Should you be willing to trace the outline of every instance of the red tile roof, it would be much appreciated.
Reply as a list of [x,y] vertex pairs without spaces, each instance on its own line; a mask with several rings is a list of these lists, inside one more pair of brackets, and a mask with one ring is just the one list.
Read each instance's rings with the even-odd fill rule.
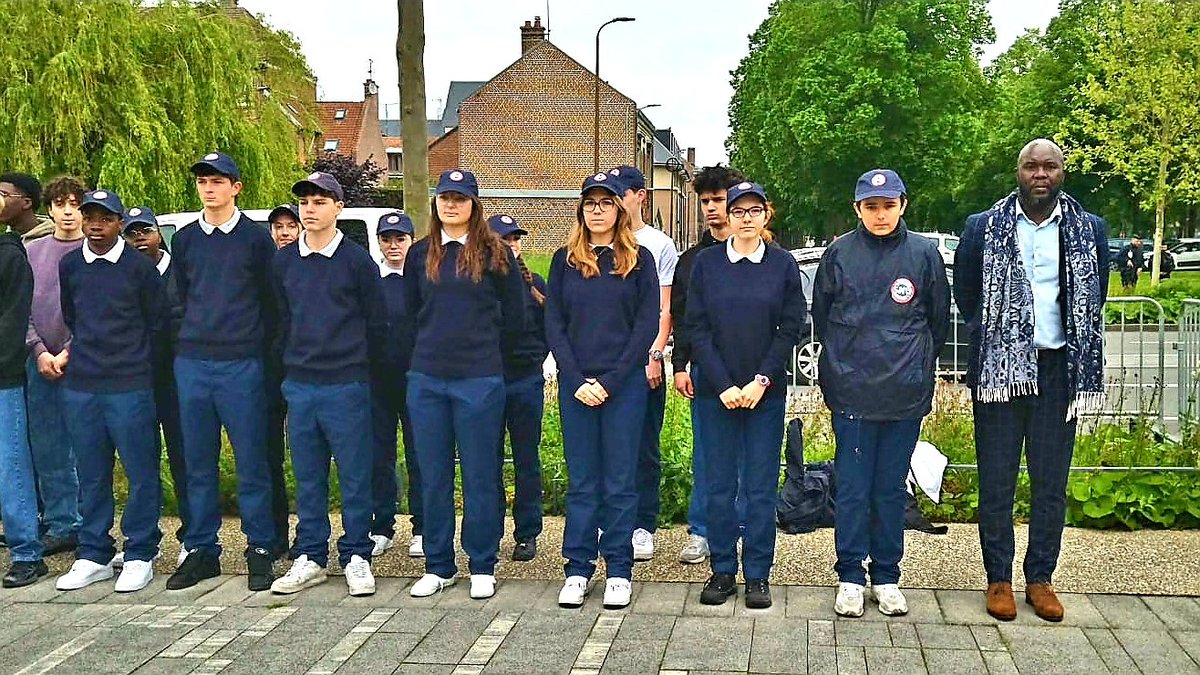
[[[318,124],[324,135],[322,143],[323,148],[325,142],[335,140],[340,141],[336,153],[350,156],[354,156],[359,143],[366,103],[362,101],[352,102],[326,101],[318,101],[317,105],[318,113]],[[343,119],[337,119],[337,113],[340,109],[346,111]]]

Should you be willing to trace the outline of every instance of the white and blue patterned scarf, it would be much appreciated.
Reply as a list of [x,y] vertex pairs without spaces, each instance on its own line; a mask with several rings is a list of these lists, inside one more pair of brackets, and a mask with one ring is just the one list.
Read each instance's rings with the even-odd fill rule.
[[[1017,195],[1015,191],[995,204],[985,215],[980,314],[980,369],[975,395],[980,403],[1008,401],[1011,397],[1038,394],[1038,365],[1034,337],[1033,291],[1023,265],[1017,237]],[[1073,396],[1067,415],[1067,421],[1080,412],[1100,409],[1103,402],[1103,319],[1100,283],[1106,283],[1107,270],[1099,270],[1092,220],[1077,200],[1062,192],[1059,199],[1062,210],[1060,227],[1065,276],[1060,282],[1066,301],[1065,327],[1068,369],[1068,387]]]

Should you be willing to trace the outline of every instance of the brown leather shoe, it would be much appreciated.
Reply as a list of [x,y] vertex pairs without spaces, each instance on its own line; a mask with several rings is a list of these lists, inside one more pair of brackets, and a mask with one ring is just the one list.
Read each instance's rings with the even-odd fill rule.
[[1015,619],[1017,614],[1016,605],[1011,583],[1007,582],[995,582],[989,584],[986,593],[988,614],[1001,621],[1011,621]]
[[1059,622],[1063,620],[1064,614],[1064,608],[1055,593],[1050,583],[1029,583],[1026,588],[1026,597],[1025,602],[1033,607],[1037,616],[1044,620],[1052,622]]

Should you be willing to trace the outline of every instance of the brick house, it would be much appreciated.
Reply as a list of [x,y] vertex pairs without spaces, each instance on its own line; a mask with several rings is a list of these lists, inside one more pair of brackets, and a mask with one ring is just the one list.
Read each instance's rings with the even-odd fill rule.
[[648,222],[671,236],[683,249],[699,241],[702,220],[698,198],[692,184],[696,171],[694,148],[681,149],[672,130],[668,128],[655,130],[654,153],[654,170],[652,175],[648,175],[648,184],[651,218]]
[[377,165],[388,167],[387,151],[380,125],[378,98],[378,86],[371,78],[364,82],[364,97],[362,101],[317,101],[318,123],[323,135],[318,142],[318,151],[349,156],[360,164],[370,157]]

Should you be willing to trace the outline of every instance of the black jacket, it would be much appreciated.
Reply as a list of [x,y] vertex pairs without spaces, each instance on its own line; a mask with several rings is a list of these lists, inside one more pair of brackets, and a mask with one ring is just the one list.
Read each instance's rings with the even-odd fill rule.
[[933,241],[910,233],[902,220],[895,232],[885,237],[874,236],[862,226],[835,241],[824,253],[814,280],[812,312],[815,330],[823,345],[819,363],[819,379],[825,402],[832,411],[875,421],[919,419],[931,411],[935,362],[948,334],[950,318],[950,291],[944,263]]
[[173,365],[183,313],[183,308],[176,281],[176,271],[173,259],[162,276],[167,308],[165,330],[158,332],[154,345],[155,381],[161,384],[174,382]]
[[12,232],[0,233],[0,388],[6,389],[24,386],[26,377],[26,359],[25,336],[29,323],[33,291],[33,273],[19,235]]
[[700,241],[681,254],[675,269],[672,286],[671,301],[671,314],[673,318],[673,343],[671,360],[674,373],[683,372],[692,358],[692,347],[687,324],[685,320],[688,289],[691,273],[697,253],[719,243],[707,228]]
[[[537,303],[527,289],[525,300],[525,310],[526,328],[519,336],[514,338],[503,354],[505,378],[509,383],[529,376],[536,372],[541,372],[542,366],[549,352],[545,337],[544,306]],[[545,297],[548,292],[545,280],[538,273],[532,273],[532,285]]]

